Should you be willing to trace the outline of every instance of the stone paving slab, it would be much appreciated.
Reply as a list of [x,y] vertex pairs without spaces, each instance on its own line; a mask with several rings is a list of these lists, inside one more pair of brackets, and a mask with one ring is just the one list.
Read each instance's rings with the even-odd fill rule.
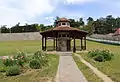
[[56,82],[87,82],[86,78],[84,77],[82,73],[77,66],[73,59],[71,55],[73,54],[71,53],[67,53],[63,52],[65,53],[59,53],[60,55],[60,57],[58,69],[56,77]]

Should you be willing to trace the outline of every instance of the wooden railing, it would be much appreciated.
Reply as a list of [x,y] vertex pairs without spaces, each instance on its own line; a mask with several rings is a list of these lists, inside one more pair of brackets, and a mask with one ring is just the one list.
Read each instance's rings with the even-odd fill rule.
[[[56,49],[52,46],[47,46],[46,49],[48,51],[55,51]],[[82,46],[83,48],[82,50],[81,46],[77,46],[76,47],[77,52],[78,51],[85,50],[86,47],[84,46]],[[71,51],[73,51],[73,46],[71,46]]]
[[[79,46],[76,46],[76,49],[77,51],[86,50],[86,46],[81,46],[83,47]],[[73,50],[74,45],[73,47],[72,45],[71,50]]]
[[55,48],[52,46],[47,46],[46,49],[48,51],[55,51]]

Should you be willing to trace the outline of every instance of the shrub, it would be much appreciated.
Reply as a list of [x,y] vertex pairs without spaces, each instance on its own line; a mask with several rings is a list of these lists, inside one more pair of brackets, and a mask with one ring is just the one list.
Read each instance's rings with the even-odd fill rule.
[[19,60],[20,59],[21,59],[25,61],[26,61],[27,57],[26,57],[25,53],[21,52],[17,52],[19,53],[12,58]]
[[97,61],[102,62],[106,61],[105,60],[103,55],[99,55],[95,56],[94,60]]
[[108,61],[112,59],[113,53],[112,53],[108,50],[101,50],[95,49],[97,50],[93,50],[88,52],[89,57],[93,58],[95,61],[103,62],[104,61]]
[[100,51],[97,49],[93,50],[88,52],[88,53],[90,57],[94,57],[98,55],[99,53],[100,55]]
[[7,66],[13,66],[15,64],[12,59],[5,59],[3,62],[4,65]]
[[41,64],[42,66],[49,65],[47,64],[48,60],[47,55],[45,54],[41,51],[38,51],[34,53],[33,58],[33,59],[38,60]]
[[43,59],[41,58],[45,55],[44,54],[42,51],[38,51],[34,53],[33,58],[34,59],[39,59],[37,60]]
[[34,69],[38,69],[42,67],[41,66],[40,61],[33,59],[35,60],[31,60],[29,64],[30,68]]
[[111,60],[113,55],[113,53],[112,53],[108,50],[102,50],[101,53],[102,56],[103,54],[104,59],[107,61]]
[[6,66],[2,66],[1,68],[0,66],[0,72],[6,72],[7,68]]
[[24,63],[27,62],[27,58],[25,54],[26,53],[20,52],[15,56],[14,55],[14,60],[18,60],[16,61],[17,65],[23,66]]
[[16,65],[14,66],[9,67],[7,71],[6,70],[6,75],[9,76],[13,76],[21,74],[20,73],[20,68]]

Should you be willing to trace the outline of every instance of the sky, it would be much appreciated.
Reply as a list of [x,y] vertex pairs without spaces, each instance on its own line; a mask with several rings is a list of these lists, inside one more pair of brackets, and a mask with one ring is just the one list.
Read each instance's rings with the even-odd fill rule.
[[25,23],[29,24],[33,24],[35,23],[49,25],[53,24],[54,21],[56,16],[69,18],[73,18],[77,20],[78,19],[81,17],[85,20],[89,17],[93,17],[95,19],[102,17],[106,17],[108,15],[113,15],[115,17],[119,17],[120,15],[120,0],[0,0],[0,25],[7,25],[9,27],[14,25],[20,22],[20,25],[24,25]]

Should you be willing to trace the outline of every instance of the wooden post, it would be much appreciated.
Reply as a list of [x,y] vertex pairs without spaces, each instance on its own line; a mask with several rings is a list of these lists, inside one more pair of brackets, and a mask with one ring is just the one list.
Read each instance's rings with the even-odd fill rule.
[[74,39],[74,43],[73,52],[76,52],[76,48],[75,41],[75,36]]
[[55,50],[55,37],[53,40],[53,50]]
[[44,50],[44,36],[42,36],[42,50]]
[[57,36],[56,38],[56,52],[57,50]]
[[82,39],[81,37],[81,50],[83,50],[83,46]]
[[47,37],[45,37],[45,50],[46,52],[46,47],[47,41]]
[[84,50],[86,50],[86,35],[84,38]]

